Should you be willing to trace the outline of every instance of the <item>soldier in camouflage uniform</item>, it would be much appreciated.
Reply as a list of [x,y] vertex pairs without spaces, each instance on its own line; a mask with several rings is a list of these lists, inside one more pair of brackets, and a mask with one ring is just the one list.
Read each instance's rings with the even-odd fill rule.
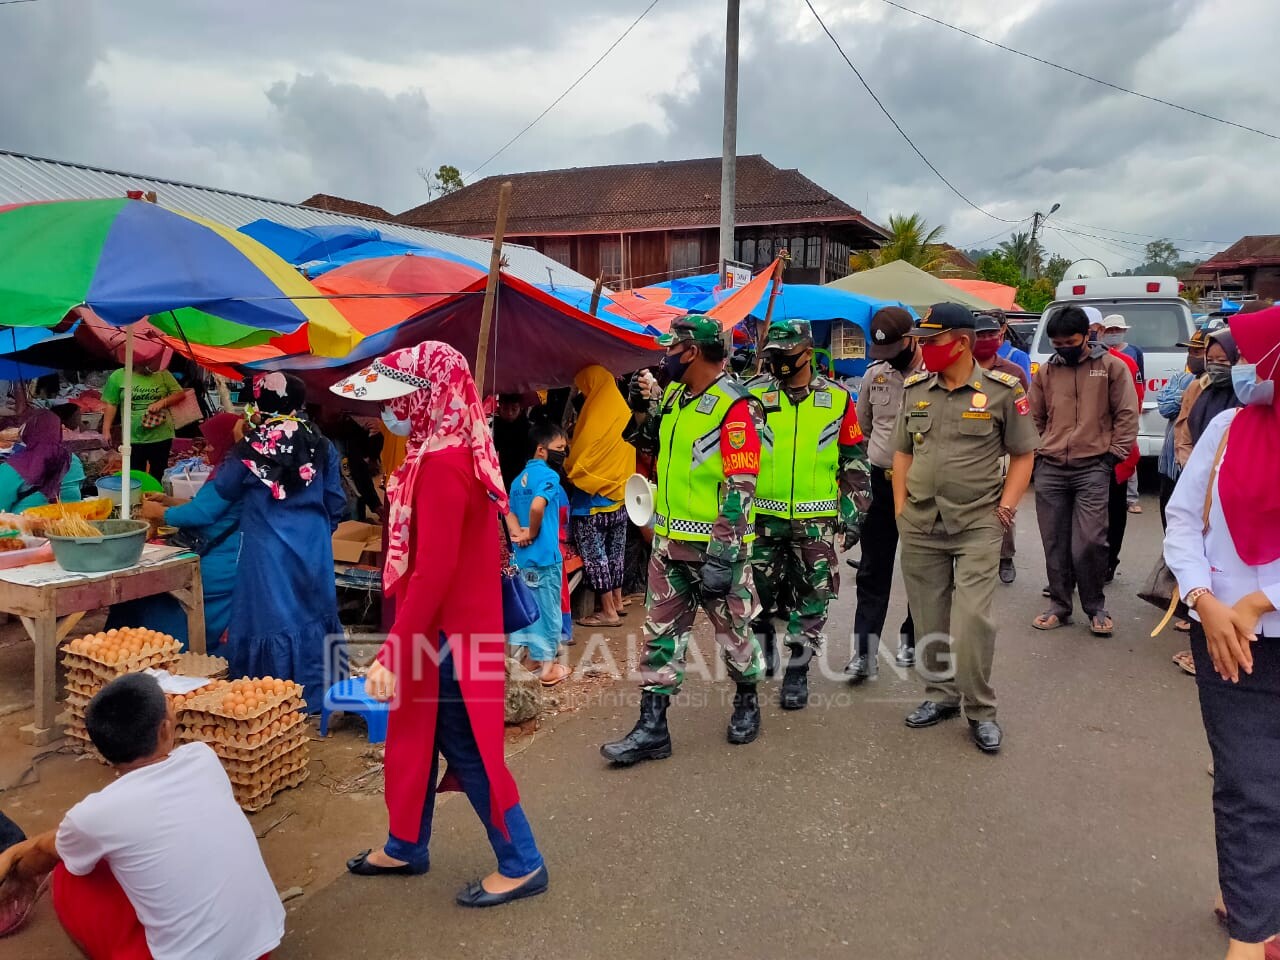
[[754,625],[762,639],[767,659],[772,659],[775,617],[785,619],[789,657],[779,698],[782,709],[802,709],[808,701],[807,674],[811,657],[822,649],[829,604],[840,590],[836,538],[844,550],[857,541],[860,523],[870,504],[870,468],[853,401],[844,388],[812,370],[814,342],[809,322],[798,320],[773,324],[761,350],[766,373],[750,381],[747,388],[761,403],[765,417],[761,469],[756,491],[756,538],[751,559],[763,612]]
[[657,339],[668,350],[663,364],[671,383],[633,437],[639,453],[657,453],[654,540],[648,575],[647,647],[642,666],[643,686],[639,721],[626,738],[601,746],[603,757],[617,765],[668,757],[672,752],[666,717],[669,700],[680,688],[691,629],[699,606],[706,612],[737,690],[727,736],[731,744],[750,744],[759,734],[760,714],[756,685],[764,664],[750,623],[758,608],[749,565],[749,545],[754,536],[753,501],[759,465],[760,410],[744,387],[724,370],[725,353],[719,321],[693,314],[673,322],[670,333]]

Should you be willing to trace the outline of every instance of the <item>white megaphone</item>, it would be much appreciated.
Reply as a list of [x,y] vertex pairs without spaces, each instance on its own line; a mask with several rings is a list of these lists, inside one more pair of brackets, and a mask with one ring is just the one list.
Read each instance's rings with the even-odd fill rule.
[[639,528],[650,528],[654,525],[655,511],[655,488],[645,476],[637,473],[632,475],[626,482],[624,494],[626,511],[629,518]]

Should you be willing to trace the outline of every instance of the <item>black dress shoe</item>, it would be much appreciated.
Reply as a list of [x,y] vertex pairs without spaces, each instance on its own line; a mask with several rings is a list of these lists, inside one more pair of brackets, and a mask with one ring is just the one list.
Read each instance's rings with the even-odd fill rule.
[[895,663],[901,667],[911,667],[915,665],[916,659],[914,645],[905,642],[901,642],[895,658]]
[[549,875],[545,864],[520,886],[506,893],[491,893],[485,890],[480,880],[472,881],[456,895],[456,903],[461,906],[472,908],[483,908],[496,906],[545,893],[549,886]]
[[905,725],[914,728],[922,728],[929,727],[948,719],[958,716],[960,712],[960,705],[946,705],[931,701],[925,701],[913,712],[905,718]]
[[856,684],[865,681],[875,681],[878,676],[878,666],[875,660],[866,655],[859,654],[854,657],[844,669],[845,675],[849,677],[850,682]]
[[1016,578],[1016,569],[1012,558],[1001,558],[999,565],[999,577],[1002,583],[1007,584],[1012,584]]
[[986,753],[994,754],[999,752],[1002,744],[1002,729],[995,720],[977,721],[970,720],[972,738],[979,749]]
[[418,867],[410,863],[406,863],[391,867],[382,866],[371,863],[367,859],[372,851],[366,850],[347,861],[347,868],[350,873],[360,876],[409,876],[425,874],[429,869],[429,865]]

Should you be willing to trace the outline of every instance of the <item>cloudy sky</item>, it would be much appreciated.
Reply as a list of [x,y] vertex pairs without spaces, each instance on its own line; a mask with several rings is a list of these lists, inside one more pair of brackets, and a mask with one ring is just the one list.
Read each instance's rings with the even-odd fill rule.
[[[0,6],[0,147],[296,201],[321,191],[368,201],[398,212],[426,199],[417,170],[451,163],[469,173],[542,110],[638,16],[646,0],[130,0],[39,0]],[[1175,237],[1187,255],[1212,251],[1246,233],[1280,232],[1280,142],[1121,94],[1017,57],[872,0],[815,0],[815,5],[903,128],[957,187],[990,213],[1017,220],[1061,202],[1045,241],[1055,253],[1096,256],[1116,271],[1141,260],[1143,235]],[[870,100],[800,0],[743,0],[739,149],[801,171],[878,221],[895,212],[921,212],[959,246],[992,245],[1011,227],[965,205],[925,168]],[[1280,89],[1268,80],[1280,15],[1275,0],[906,0],[908,5],[1023,50],[1140,91],[1280,134]],[[532,169],[719,155],[723,75],[724,0],[663,0],[582,85],[479,175]]]

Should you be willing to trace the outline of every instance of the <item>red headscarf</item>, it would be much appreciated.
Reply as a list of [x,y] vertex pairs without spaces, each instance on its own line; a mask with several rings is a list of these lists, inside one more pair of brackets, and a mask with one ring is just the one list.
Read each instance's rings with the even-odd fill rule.
[[235,443],[234,431],[241,418],[234,413],[222,412],[202,422],[199,429],[206,442],[206,458],[212,468],[209,477],[211,479],[223,462]]
[[476,479],[483,485],[504,513],[509,506],[492,438],[467,361],[455,348],[441,342],[427,341],[416,346],[395,351],[380,359],[382,364],[426,380],[430,385],[387,403],[398,419],[410,421],[411,429],[405,460],[387,483],[388,517],[388,540],[385,554],[384,587],[389,593],[408,570],[413,491],[421,459],[429,452],[463,446],[471,449]]
[[1230,425],[1230,437],[1218,475],[1218,490],[1228,529],[1238,554],[1245,563],[1256,567],[1280,559],[1280,438],[1280,310],[1279,306],[1247,314],[1238,314],[1229,319],[1230,329],[1245,361],[1258,364],[1258,379],[1276,381],[1276,400],[1269,406],[1250,405],[1240,409]]

